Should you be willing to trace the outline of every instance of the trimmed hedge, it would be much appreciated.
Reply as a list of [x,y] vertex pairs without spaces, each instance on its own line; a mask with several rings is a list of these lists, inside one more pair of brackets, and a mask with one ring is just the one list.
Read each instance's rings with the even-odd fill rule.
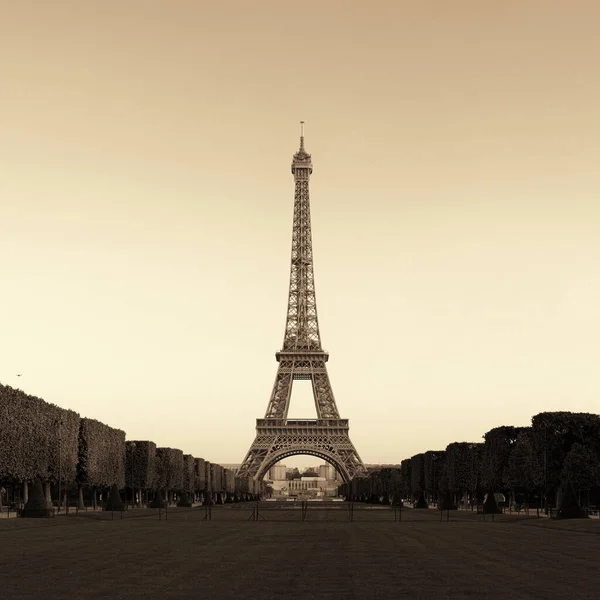
[[546,456],[548,490],[558,490],[561,483],[561,477],[565,459],[575,442],[590,448],[596,453],[600,453],[600,415],[587,413],[573,413],[572,412],[550,412],[540,413],[532,417],[532,437],[537,464],[542,464]]
[[109,492],[107,501],[104,507],[104,511],[115,511],[119,512],[125,510],[125,506],[120,496],[119,490],[116,484],[113,484]]
[[158,488],[190,494],[206,491],[226,492],[233,494],[247,490],[257,494],[264,490],[264,485],[249,479],[238,480],[233,471],[188,454],[184,456],[181,450],[157,447],[152,441],[135,441],[135,447],[125,443],[125,432],[89,418],[81,418],[76,412],[64,409],[17,389],[0,384],[0,482],[14,483],[34,480],[37,476],[43,482],[56,484],[60,476],[66,488],[69,484],[78,483],[81,500],[83,486],[111,488],[111,503],[115,485],[119,491],[130,487],[148,490]]
[[411,457],[411,492],[414,496],[420,494],[425,488],[424,461],[424,454],[420,453]]
[[208,493],[214,491],[213,482],[211,475],[212,471],[210,461],[204,461],[205,473],[205,489]]
[[195,460],[193,456],[189,454],[183,454],[183,482],[182,491],[191,494],[193,494],[195,490]]
[[556,516],[557,519],[564,519],[587,518],[586,511],[581,509],[572,487],[569,483],[562,486],[560,499]]
[[159,488],[168,490],[179,491],[183,489],[183,452],[178,449],[164,447],[160,447],[156,449],[156,484]]
[[479,485],[479,458],[483,444],[479,444],[464,442],[455,442],[447,446],[445,454],[446,462],[446,473],[448,480],[448,485],[449,489],[455,492],[462,492],[467,491],[474,493],[477,489]]
[[[133,481],[135,489],[153,489],[156,485],[156,443],[149,441],[141,441],[135,440],[127,443],[126,448],[126,465],[125,478],[127,486],[131,486],[132,478],[131,471],[133,458]],[[135,444],[132,455],[131,444]]]
[[400,466],[400,470],[401,484],[402,494],[404,498],[408,498],[411,496],[412,484],[412,461],[410,457],[401,461]]
[[520,434],[529,429],[525,427],[501,426],[492,429],[483,435],[485,440],[481,460],[481,483],[484,488],[497,491],[501,490],[506,483],[508,475],[508,468],[510,456]]
[[64,409],[17,389],[0,384],[0,430],[2,434],[2,442],[0,446],[0,480],[20,482],[38,477],[51,483],[57,483],[59,474],[59,437],[60,435],[61,472],[63,482],[71,482],[75,480],[78,451],[79,416],[76,412]]
[[445,469],[444,462],[444,451],[428,451],[424,453],[424,488],[427,492],[435,495],[441,489],[440,484],[444,474]]
[[233,493],[236,491],[235,486],[235,471],[228,469],[224,469],[224,490],[228,493]]
[[125,487],[125,432],[111,427],[93,419],[84,418],[80,420],[79,443],[79,460],[77,468],[77,480],[79,484],[97,487],[109,487],[115,484],[121,489]]
[[199,493],[199,492],[203,492],[206,488],[206,470],[205,463],[206,461],[202,458],[195,458],[194,460],[195,478],[194,476],[195,486],[195,491]]
[[156,508],[163,509],[167,507],[167,501],[163,498],[161,489],[157,488],[155,492],[154,497],[152,501],[149,505],[149,508]]
[[41,481],[40,479],[36,477],[29,494],[29,499],[21,513],[21,517],[26,518],[36,518],[53,517],[53,509],[49,507],[44,494]]
[[216,492],[220,492],[224,491],[224,479],[223,474],[224,470],[222,466],[217,464],[211,463],[210,467],[211,473],[212,491]]

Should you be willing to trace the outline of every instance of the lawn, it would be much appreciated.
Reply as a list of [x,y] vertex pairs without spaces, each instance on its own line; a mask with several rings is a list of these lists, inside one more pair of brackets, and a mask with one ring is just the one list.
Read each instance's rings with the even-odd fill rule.
[[600,599],[600,520],[560,521],[503,515],[484,521],[476,514],[450,512],[450,522],[440,522],[438,511],[404,510],[401,522],[395,522],[393,509],[362,510],[355,504],[354,521],[350,523],[347,503],[325,512],[310,505],[304,522],[301,509],[274,509],[270,503],[261,503],[259,521],[250,520],[253,503],[215,507],[211,521],[204,521],[205,508],[169,509],[168,519],[159,520],[157,511],[137,509],[111,519],[111,513],[82,513],[48,519],[0,519],[0,594],[2,598],[99,599],[241,598],[368,599],[425,598],[437,600],[447,598],[560,599],[564,600]]

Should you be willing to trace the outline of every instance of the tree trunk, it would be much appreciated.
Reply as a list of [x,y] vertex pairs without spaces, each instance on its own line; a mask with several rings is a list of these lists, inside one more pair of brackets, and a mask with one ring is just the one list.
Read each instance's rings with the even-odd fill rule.
[[94,485],[92,492],[92,502],[93,510],[95,511],[97,508],[97,490],[95,486]]
[[83,492],[83,487],[82,485],[78,485],[78,503],[77,505],[78,509],[85,509],[85,506]]
[[26,479],[23,483],[23,507],[28,501],[28,482]]
[[45,484],[44,482],[44,489],[46,501],[48,505],[48,509],[53,507],[51,493],[51,488],[50,483],[46,482]]

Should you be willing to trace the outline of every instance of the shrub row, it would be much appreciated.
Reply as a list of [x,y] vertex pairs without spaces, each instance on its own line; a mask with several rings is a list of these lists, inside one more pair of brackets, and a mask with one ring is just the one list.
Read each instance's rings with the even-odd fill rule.
[[466,495],[479,502],[490,491],[503,493],[514,500],[518,496],[523,500],[534,497],[540,502],[546,497],[548,503],[555,504],[560,488],[570,486],[584,502],[600,503],[600,415],[587,413],[545,412],[533,416],[530,427],[501,426],[486,432],[483,443],[456,442],[449,444],[445,450],[427,451],[402,460],[398,469],[386,469],[370,473],[367,477],[358,478],[340,487],[340,494],[355,499],[381,498],[390,494],[414,501],[422,495],[435,499],[449,492],[457,499]]
[[63,409],[22,391],[0,383],[0,483],[14,484],[33,480],[38,477],[47,484],[57,484],[60,472],[62,484],[85,486],[91,488],[109,488],[114,485],[121,489],[151,490],[159,488],[180,493],[195,493],[210,492],[261,495],[265,486],[253,480],[236,478],[234,472],[221,466],[172,448],[163,448],[150,441],[126,441],[126,433],[93,419],[83,418],[74,411]]

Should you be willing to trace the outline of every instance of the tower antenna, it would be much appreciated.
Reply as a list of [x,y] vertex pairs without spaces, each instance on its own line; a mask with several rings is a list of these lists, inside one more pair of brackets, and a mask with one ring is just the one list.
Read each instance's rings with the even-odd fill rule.
[[301,130],[300,147],[301,150],[304,150],[304,121],[302,121],[300,122],[301,126]]

